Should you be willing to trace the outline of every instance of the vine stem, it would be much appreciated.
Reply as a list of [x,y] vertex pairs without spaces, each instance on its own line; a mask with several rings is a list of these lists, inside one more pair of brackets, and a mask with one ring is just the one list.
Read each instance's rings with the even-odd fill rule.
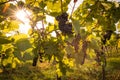
[[[103,62],[102,66],[101,64],[102,70],[102,80],[106,80],[106,70],[105,69],[107,64],[106,60],[106,56],[104,52],[102,52]],[[101,47],[102,50],[106,47],[104,46],[105,44]]]
[[85,59],[87,55],[86,53],[87,49],[88,42],[85,40],[84,42],[83,40],[82,50],[84,54],[82,63],[81,64],[83,65],[85,61]]
[[63,9],[62,0],[60,0],[61,4],[61,11],[63,14]]
[[44,26],[44,21],[42,19],[42,25],[43,31],[45,27]]
[[[42,18],[42,25],[43,31],[45,27],[44,24],[44,20]],[[42,6],[44,1],[44,0],[42,2]],[[44,15],[44,11],[43,12],[43,17]],[[42,10],[44,10],[44,9],[43,7]]]
[[0,3],[0,5],[7,4],[5,3],[12,2],[10,0],[9,1],[3,2]]
[[70,18],[72,18],[73,10],[74,12],[75,6],[77,1],[75,2],[74,3],[71,13]]

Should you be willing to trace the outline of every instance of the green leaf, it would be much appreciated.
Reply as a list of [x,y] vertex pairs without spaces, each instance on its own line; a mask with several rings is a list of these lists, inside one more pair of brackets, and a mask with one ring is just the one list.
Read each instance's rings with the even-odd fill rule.
[[19,60],[22,61],[23,61],[23,56],[21,52],[17,49],[15,49],[14,55],[18,60],[19,62]]
[[31,49],[31,52],[27,53],[26,51],[23,55],[23,61],[25,62],[29,60],[32,60],[34,56],[32,52],[31,54],[32,50]]
[[15,42],[21,39],[25,39],[26,38],[27,40],[28,36],[29,35],[23,34],[17,34],[11,37],[14,39],[14,43]]
[[118,48],[120,48],[120,41],[118,41]]
[[59,12],[49,12],[49,15],[55,17],[56,17],[61,13]]
[[117,30],[120,31],[120,19],[117,25]]
[[68,56],[69,58],[69,56],[72,57],[73,57],[73,56],[75,52],[74,48],[72,46],[68,45],[69,46],[66,46],[65,50]]
[[44,9],[46,5],[45,1],[40,0],[39,6],[43,9]]
[[54,26],[52,25],[49,26],[45,29],[49,32],[52,32],[54,30]]
[[113,6],[111,2],[105,2],[107,3],[103,2],[105,3],[100,3],[103,5],[106,10],[108,10]]
[[91,48],[87,50],[87,53],[89,53],[87,59],[92,59],[96,57],[96,53],[95,53],[94,49]]
[[66,75],[66,69],[68,68],[67,65],[66,65],[62,62],[60,60],[59,64],[59,68],[63,75]]
[[18,50],[23,51],[24,51],[32,47],[32,46],[27,38],[22,38],[24,39],[20,39],[16,42],[15,46],[16,46]]
[[89,35],[88,39],[89,41],[89,48],[94,49],[95,49],[99,50],[100,46],[100,38],[93,35]]
[[5,37],[2,37],[1,35],[0,40],[0,44],[7,44],[13,42]]
[[16,68],[16,64],[17,65],[14,61],[12,64],[12,68]]
[[17,21],[11,21],[8,26],[8,29],[13,30],[20,28],[19,27],[19,22]]
[[82,51],[77,53],[74,55],[75,60],[75,64],[78,65],[83,63],[84,53]]
[[80,28],[81,26],[79,20],[72,19],[72,21],[75,33],[78,34],[80,32]]
[[10,64],[12,64],[13,57],[12,59],[12,57],[8,57],[8,58],[3,60],[3,65],[6,66]]
[[49,55],[56,54],[58,54],[58,45],[55,43],[57,42],[55,42],[51,40],[52,41],[45,42],[43,48],[44,46],[45,53]]

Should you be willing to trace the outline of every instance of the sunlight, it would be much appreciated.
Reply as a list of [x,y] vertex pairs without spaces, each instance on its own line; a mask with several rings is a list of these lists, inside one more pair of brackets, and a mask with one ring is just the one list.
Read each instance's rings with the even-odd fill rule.
[[56,32],[54,30],[51,34],[52,37],[57,37]]
[[50,23],[54,24],[54,20],[55,18],[51,16],[47,15],[46,16],[46,20],[49,24]]
[[30,24],[19,24],[19,32],[22,33],[27,34],[29,29],[31,28]]
[[24,33],[27,34],[29,29],[31,28],[30,23],[29,25],[30,19],[30,17],[32,13],[30,11],[23,9],[22,10],[18,10],[15,14],[16,18],[22,22],[23,23],[19,24],[19,31],[20,33]]
[[10,3],[14,5],[18,4],[16,3],[20,1],[21,1],[25,3],[25,0],[9,0],[8,4],[9,3]]
[[[30,17],[32,14],[33,13],[25,9],[21,9],[23,10],[18,10],[15,14],[16,18],[22,22],[23,23],[19,24],[20,29],[19,27],[20,34],[21,33],[25,33],[26,35],[28,31],[31,27],[29,23],[30,23]],[[51,16],[47,15],[46,16],[46,20],[49,24],[50,23],[54,24],[54,20],[55,18]],[[72,8],[74,4],[73,5],[73,0],[71,0],[70,4],[68,6],[68,11],[66,11],[70,14],[71,14]],[[36,25],[37,28],[40,29],[43,27],[42,21],[38,21]],[[82,3],[83,0],[78,0],[78,2],[77,2],[74,10],[76,10],[78,6]],[[57,33],[53,32],[50,34],[54,37],[57,35],[55,34]],[[44,28],[46,28],[47,24],[44,24]],[[23,1],[24,1],[25,0],[23,0]]]
[[32,14],[28,11],[23,9],[22,10],[18,10],[16,13],[16,17],[21,21],[24,23],[29,23],[30,19],[29,21],[29,16]]

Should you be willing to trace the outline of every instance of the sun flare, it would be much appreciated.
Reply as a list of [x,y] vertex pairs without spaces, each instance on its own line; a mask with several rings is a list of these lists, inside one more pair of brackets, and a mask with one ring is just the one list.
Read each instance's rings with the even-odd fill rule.
[[[32,13],[33,12],[29,12],[31,11],[24,9],[20,9],[22,10],[17,10],[15,13],[16,18],[20,21],[21,21],[21,24],[19,24],[19,29],[20,33],[25,33],[26,35],[28,31],[31,27],[30,23],[29,25],[31,18],[30,20]],[[54,24],[54,20],[55,18],[51,16],[47,15],[46,16],[46,20],[49,24],[50,23]],[[37,28],[40,29],[43,27],[42,21],[38,21],[36,25]],[[71,3],[74,1],[72,0],[68,7],[69,7],[67,12],[70,13],[71,13],[71,7],[75,4]],[[77,5],[75,9],[77,9],[77,8],[79,5],[83,0],[82,1],[78,1],[76,5]],[[56,33],[54,32],[53,32],[50,34],[54,37],[56,37]],[[44,28],[46,28],[47,24],[44,24]]]
[[23,9],[22,10],[18,10],[15,14],[16,18],[22,22],[22,23],[19,24],[19,29],[20,33],[24,33],[27,34],[27,33],[30,28],[31,27],[29,23],[30,21],[30,17],[32,13],[30,11]]
[[[20,26],[19,30],[22,34],[23,33],[27,34],[28,31],[31,27],[29,23],[30,23],[30,18],[32,14],[33,13],[25,9],[20,9],[22,10],[17,10],[15,14],[16,18],[22,22],[23,23],[19,24],[19,28]],[[54,17],[47,15],[46,16],[46,20],[49,24],[50,23],[54,24]],[[67,6],[69,7],[67,12],[70,13],[71,13],[71,9],[72,11],[71,7],[72,8],[74,4],[73,5],[73,0],[71,0],[70,4]],[[37,28],[40,29],[43,27],[43,25],[41,21],[38,21],[36,25]],[[80,4],[81,4],[83,0],[78,0],[77,4],[76,4],[75,8],[76,10],[79,5]],[[57,33],[53,32],[50,34],[55,37],[57,35],[55,34]],[[46,24],[44,24],[44,28],[48,25]],[[23,0],[24,2],[26,1],[24,0]]]
[[29,11],[22,9],[23,10],[18,10],[16,13],[16,17],[21,21],[25,23],[29,23],[30,19],[29,21],[29,18],[31,14]]

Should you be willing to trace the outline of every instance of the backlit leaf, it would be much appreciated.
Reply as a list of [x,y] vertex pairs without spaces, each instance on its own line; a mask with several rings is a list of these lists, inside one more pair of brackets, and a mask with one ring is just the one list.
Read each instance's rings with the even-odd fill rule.
[[16,43],[15,46],[19,49],[17,50],[24,51],[32,47],[28,39],[24,38],[23,39],[19,39]]
[[5,37],[2,37],[1,35],[0,40],[0,44],[6,44],[11,42],[13,42]]

